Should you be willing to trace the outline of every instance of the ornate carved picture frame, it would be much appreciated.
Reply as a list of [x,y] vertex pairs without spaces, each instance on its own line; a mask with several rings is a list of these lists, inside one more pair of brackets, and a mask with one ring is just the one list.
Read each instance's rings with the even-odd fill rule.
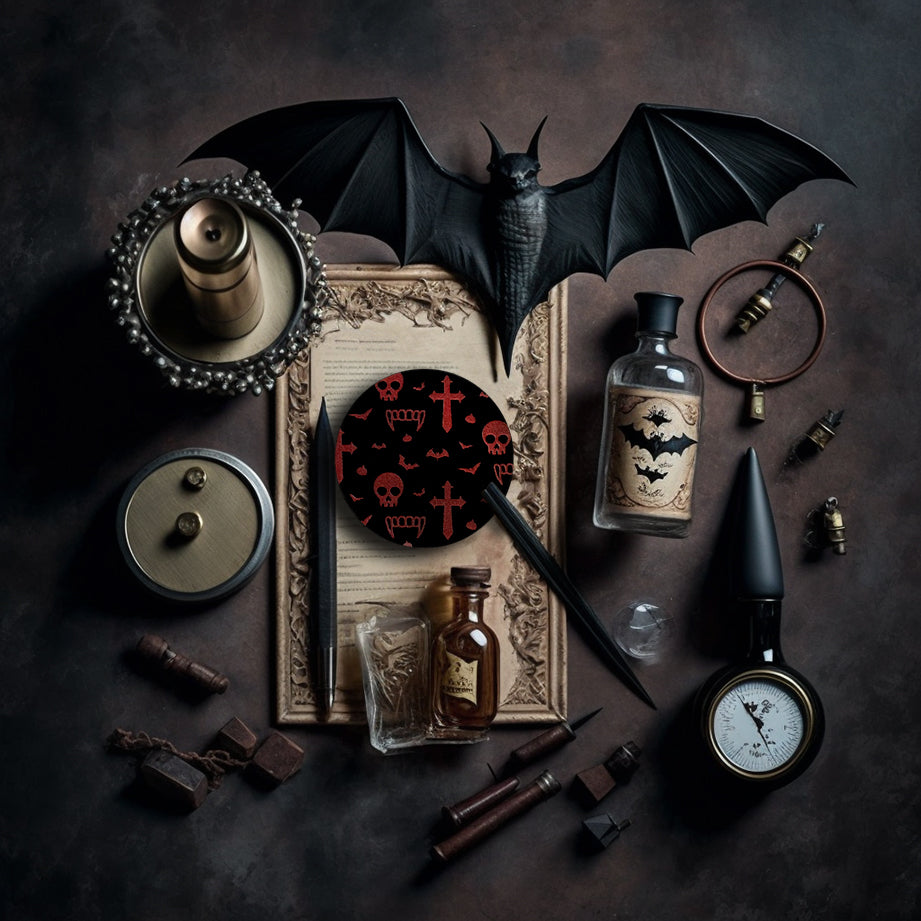
[[[528,318],[517,341],[512,374],[506,378],[491,325],[473,295],[456,279],[436,267],[327,266],[329,297],[319,335],[279,380],[276,391],[277,722],[284,724],[319,722],[309,644],[310,523],[308,474],[311,442],[321,397],[325,397],[335,432],[354,397],[386,374],[415,367],[446,368],[478,383],[503,411],[512,433],[516,474],[508,495],[550,551],[561,560],[564,534],[565,360],[566,288],[561,284]],[[409,549],[392,544],[363,528],[343,500],[337,512],[339,621],[339,665],[336,703],[326,723],[362,723],[365,717],[354,625],[383,609],[417,610],[437,623],[447,598],[447,577],[451,566],[486,562],[493,572],[487,620],[500,637],[500,708],[496,723],[555,722],[566,714],[566,629],[564,608],[514,547],[498,520],[492,520],[466,539],[446,547]]]

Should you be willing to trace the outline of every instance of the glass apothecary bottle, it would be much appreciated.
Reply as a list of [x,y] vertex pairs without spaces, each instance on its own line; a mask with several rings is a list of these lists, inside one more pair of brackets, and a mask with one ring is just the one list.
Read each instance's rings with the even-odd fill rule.
[[490,568],[468,566],[451,568],[453,618],[437,635],[433,643],[432,662],[432,716],[436,726],[469,730],[484,730],[492,723],[498,708],[499,649],[497,637],[484,621],[484,604],[488,595]]
[[670,341],[676,337],[677,314],[683,298],[653,291],[637,293],[637,349],[615,361],[608,372],[605,390],[605,410],[594,507],[594,524],[602,528],[671,537],[687,537],[690,524],[694,474],[701,426],[703,379],[698,365],[670,351]]

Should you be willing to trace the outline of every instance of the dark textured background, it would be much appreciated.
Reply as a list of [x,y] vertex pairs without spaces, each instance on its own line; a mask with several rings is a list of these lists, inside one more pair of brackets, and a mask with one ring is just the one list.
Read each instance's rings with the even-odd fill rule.
[[[919,275],[919,9],[914,0],[850,0],[838,3],[647,0],[565,2],[171,2],[151,0],[33,2],[5,11],[0,30],[2,141],[2,319],[2,631],[0,635],[0,914],[11,919],[464,918],[904,919],[919,915],[919,713],[917,334]],[[641,771],[603,807],[634,824],[608,852],[589,858],[574,843],[584,810],[563,794],[440,875],[426,876],[428,834],[440,804],[470,793],[531,729],[497,731],[485,746],[386,759],[371,751],[362,731],[290,730],[308,752],[302,773],[269,795],[233,776],[190,817],[165,816],[131,795],[131,759],[106,753],[102,743],[114,726],[142,729],[197,749],[233,714],[264,733],[272,720],[272,565],[234,598],[197,614],[172,610],[144,598],[127,578],[113,544],[113,508],[126,481],[149,460],[168,450],[197,444],[235,453],[271,482],[271,398],[210,399],[169,392],[124,343],[106,315],[104,250],[119,220],[154,188],[194,169],[175,165],[199,142],[245,114],[308,98],[402,95],[434,153],[445,165],[481,177],[489,151],[478,120],[486,121],[509,148],[524,146],[542,115],[549,115],[541,150],[546,184],[593,168],[641,100],[724,108],[761,116],[811,140],[843,164],[857,186],[825,181],[805,185],[772,209],[768,227],[752,222],[710,235],[690,253],[648,251],[625,260],[607,281],[580,274],[570,284],[567,522],[570,572],[605,619],[629,599],[654,594],[674,613],[680,630],[668,659],[641,672],[660,709],[654,713],[622,689],[570,631],[569,712],[606,708],[550,765],[564,781],[632,737],[645,747]],[[650,287],[686,297],[677,349],[699,359],[693,328],[699,300],[720,272],[750,258],[773,258],[817,219],[829,225],[806,270],[827,299],[830,327],[825,351],[807,376],[768,394],[768,422],[754,429],[738,424],[740,393],[707,370],[706,415],[693,535],[684,542],[614,536],[590,525],[604,370],[631,342],[632,293]],[[799,781],[744,811],[694,793],[675,726],[688,696],[733,653],[707,596],[708,572],[733,470],[748,445],[757,447],[771,492],[786,567],[785,653],[820,689],[829,727],[819,759]],[[123,652],[150,630],[224,668],[234,682],[228,694],[193,705],[130,669]],[[801,545],[805,512],[828,494],[838,495],[847,516],[848,556],[808,561]],[[788,476],[779,470],[789,442],[827,408],[847,409],[838,438],[818,461]],[[388,260],[388,251],[373,241],[329,235],[318,246],[325,262]],[[762,342],[778,341],[783,320],[771,317]]]

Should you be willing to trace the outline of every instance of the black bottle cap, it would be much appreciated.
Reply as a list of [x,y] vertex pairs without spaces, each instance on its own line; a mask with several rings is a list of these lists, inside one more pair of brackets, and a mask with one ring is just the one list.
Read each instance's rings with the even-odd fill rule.
[[784,594],[782,566],[773,514],[757,456],[753,448],[749,448],[740,463],[737,481],[737,498],[734,541],[735,555],[733,570],[735,596],[741,599],[782,599]]
[[637,319],[637,332],[658,332],[668,336],[676,337],[677,317],[678,310],[683,302],[683,298],[671,294],[656,292],[639,292],[634,295],[638,310]]

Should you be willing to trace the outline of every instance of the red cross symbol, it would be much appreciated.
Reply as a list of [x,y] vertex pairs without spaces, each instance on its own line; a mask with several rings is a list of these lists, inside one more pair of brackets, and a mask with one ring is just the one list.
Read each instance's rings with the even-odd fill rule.
[[463,393],[454,393],[450,392],[451,380],[447,374],[443,379],[444,389],[442,392],[433,392],[429,394],[429,398],[433,401],[442,401],[443,405],[442,425],[445,432],[449,432],[452,427],[452,403],[456,401],[461,401],[465,398]]
[[337,439],[335,449],[335,468],[337,480],[340,484],[343,479],[343,453],[354,453],[357,449],[356,444],[350,443],[343,446],[342,437],[342,431],[340,430],[337,435]]
[[449,540],[453,534],[453,509],[462,507],[466,504],[464,498],[452,498],[452,487],[450,482],[446,481],[444,485],[444,493],[442,498],[432,498],[429,503],[436,508],[441,507],[443,510],[443,534],[446,540]]

